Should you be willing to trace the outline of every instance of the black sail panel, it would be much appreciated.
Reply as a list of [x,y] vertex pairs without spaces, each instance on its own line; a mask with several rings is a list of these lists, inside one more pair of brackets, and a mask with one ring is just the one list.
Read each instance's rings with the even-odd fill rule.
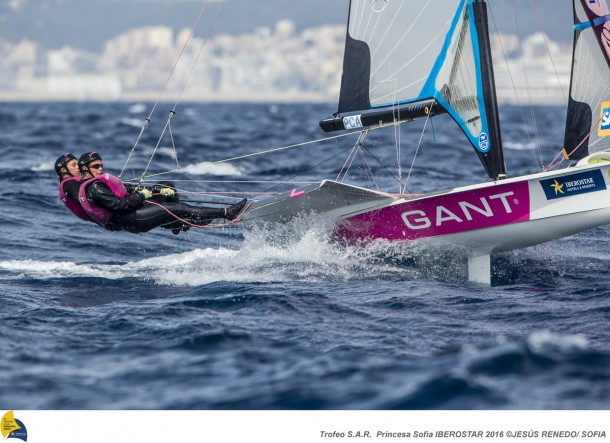
[[339,102],[339,107],[338,111],[342,113],[370,109],[371,105],[369,97],[370,67],[370,63],[371,57],[368,45],[364,42],[351,38],[348,31],[346,39],[345,55],[343,62],[343,72]]

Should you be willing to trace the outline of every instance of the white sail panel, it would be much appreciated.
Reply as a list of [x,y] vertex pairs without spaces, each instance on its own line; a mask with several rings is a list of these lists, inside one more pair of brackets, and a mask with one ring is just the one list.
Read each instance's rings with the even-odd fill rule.
[[468,18],[468,9],[464,7],[464,12],[459,18],[451,45],[448,51],[445,63],[436,80],[435,89],[440,91],[442,100],[456,113],[458,122],[470,139],[478,139],[483,129],[481,114],[483,110],[478,98],[481,94],[478,87],[476,67],[478,63],[475,59],[473,40],[471,32],[471,24]]
[[369,100],[372,107],[388,105],[420,98],[427,80],[437,67],[435,65],[444,45],[457,11],[463,0],[352,0],[349,23],[349,34],[351,38],[366,43],[370,52]]
[[609,10],[606,0],[597,0],[594,4],[588,1],[574,0],[575,24],[575,37],[570,96],[566,124],[566,134],[564,144],[566,155],[573,159],[579,159],[591,153],[610,149],[610,37],[610,23],[608,19]]

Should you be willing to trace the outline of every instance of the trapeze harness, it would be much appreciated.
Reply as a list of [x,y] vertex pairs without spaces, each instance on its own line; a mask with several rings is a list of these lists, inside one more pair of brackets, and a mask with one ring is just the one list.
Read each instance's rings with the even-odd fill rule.
[[68,177],[60,182],[59,189],[59,197],[60,199],[70,211],[83,220],[88,221],[93,221],[88,215],[81,205],[75,200],[67,195],[64,190],[64,184],[71,180],[80,181],[80,177]]
[[110,220],[113,214],[113,213],[104,208],[97,206],[91,204],[86,195],[86,189],[88,185],[97,180],[104,182],[114,194],[121,198],[126,198],[130,194],[120,179],[107,173],[104,174],[86,181],[82,184],[79,190],[79,201],[84,211],[89,218],[101,226],[105,226]]

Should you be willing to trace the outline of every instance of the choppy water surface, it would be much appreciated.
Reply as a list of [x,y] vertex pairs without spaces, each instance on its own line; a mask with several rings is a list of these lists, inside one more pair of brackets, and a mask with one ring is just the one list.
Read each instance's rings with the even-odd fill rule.
[[[607,409],[610,405],[610,327],[609,228],[605,227],[552,243],[495,257],[493,288],[465,282],[463,265],[450,255],[417,247],[377,243],[365,247],[345,246],[329,240],[327,222],[308,217],[278,229],[243,231],[236,226],[211,230],[194,230],[175,236],[163,229],[140,235],[107,232],[74,218],[58,201],[52,161],[63,152],[101,151],[106,169],[119,174],[151,104],[4,104],[0,111],[0,202],[4,208],[0,217],[0,334],[3,358],[0,362],[0,409],[529,409]],[[190,172],[173,175],[184,189],[223,192],[213,198],[229,201],[247,192],[281,192],[295,186],[275,183],[290,179],[301,182],[336,176],[355,138],[346,138],[216,165],[208,162],[324,137],[316,122],[334,111],[333,105],[181,105],[171,124],[181,164]],[[438,116],[426,132],[408,187],[416,193],[484,181],[484,172],[471,149],[451,122]],[[517,107],[502,109],[507,165],[513,175],[537,171],[537,145],[546,164],[554,157],[562,139],[559,108],[536,108],[540,139],[530,139]],[[395,135],[392,131],[369,136],[369,163],[381,188],[395,193],[397,186],[387,171],[396,174]],[[129,175],[141,173],[153,150],[165,118],[160,109],[137,149]],[[422,125],[417,122],[401,129],[403,176],[407,175]],[[163,139],[151,173],[175,168],[170,141]],[[352,166],[351,182],[366,185],[362,167]]]

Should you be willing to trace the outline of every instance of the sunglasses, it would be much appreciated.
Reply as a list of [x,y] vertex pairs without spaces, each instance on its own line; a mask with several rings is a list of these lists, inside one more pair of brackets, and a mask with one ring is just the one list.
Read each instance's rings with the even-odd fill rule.
[[89,165],[89,168],[96,169],[98,169],[103,168],[103,164],[99,163],[101,164],[95,164]]

